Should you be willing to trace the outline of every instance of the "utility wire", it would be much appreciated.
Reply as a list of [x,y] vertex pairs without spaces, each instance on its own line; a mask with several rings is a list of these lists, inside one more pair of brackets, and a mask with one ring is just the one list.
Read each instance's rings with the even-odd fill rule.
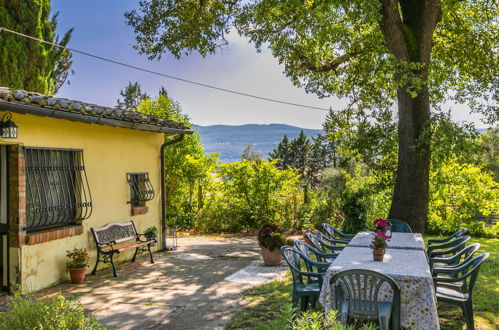
[[154,71],[147,69],[122,62],[75,49],[58,45],[58,44],[41,39],[15,31],[0,26],[0,32],[6,32],[53,46],[59,48],[68,50],[72,52],[80,54],[122,66],[156,75],[191,84],[224,92],[238,95],[262,100],[277,103],[299,107],[330,112],[330,109],[289,102],[242,92],[223,88],[198,82]]

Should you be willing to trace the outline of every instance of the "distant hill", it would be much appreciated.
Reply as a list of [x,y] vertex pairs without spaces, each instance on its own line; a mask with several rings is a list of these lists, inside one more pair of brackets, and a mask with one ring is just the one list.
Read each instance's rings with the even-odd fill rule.
[[[192,125],[192,129],[200,133],[201,140],[207,153],[220,153],[220,162],[230,162],[239,161],[244,148],[248,145],[252,144],[255,151],[259,152],[267,159],[268,153],[275,149],[285,134],[290,139],[295,139],[303,128],[281,124],[270,124],[266,125],[254,124],[247,124],[238,126],[220,125],[204,126]],[[315,136],[323,131],[316,129],[303,129],[305,134],[310,137]]]

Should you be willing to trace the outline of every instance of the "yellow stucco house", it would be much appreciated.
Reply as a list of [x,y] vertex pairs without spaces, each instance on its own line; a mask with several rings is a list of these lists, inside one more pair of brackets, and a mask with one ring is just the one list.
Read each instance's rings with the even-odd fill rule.
[[[66,276],[66,250],[83,247],[88,249],[92,258],[91,263],[95,263],[96,249],[90,228],[101,227],[111,222],[124,222],[133,220],[139,233],[151,226],[156,226],[160,231],[156,250],[165,248],[164,225],[161,170],[163,166],[163,153],[168,151],[167,146],[182,139],[183,135],[193,133],[180,123],[128,111],[0,87],[0,118],[3,126],[0,143],[0,283],[3,290],[16,287],[25,291],[35,291],[60,281]],[[133,197],[130,177],[140,178],[149,185],[147,198],[142,200]],[[119,255],[118,260],[130,260],[133,250]],[[177,135],[171,142],[165,143],[164,134]]]

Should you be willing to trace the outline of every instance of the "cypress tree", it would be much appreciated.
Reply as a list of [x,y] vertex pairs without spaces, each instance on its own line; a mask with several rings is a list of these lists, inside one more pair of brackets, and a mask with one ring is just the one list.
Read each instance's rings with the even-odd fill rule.
[[[5,32],[0,32],[0,86],[8,87],[52,95],[64,84],[71,69],[71,53],[66,50]],[[70,40],[73,29],[68,30],[61,39],[55,32],[57,21],[57,13],[50,18],[50,0],[0,0],[0,26],[38,38],[56,43],[65,47]]]

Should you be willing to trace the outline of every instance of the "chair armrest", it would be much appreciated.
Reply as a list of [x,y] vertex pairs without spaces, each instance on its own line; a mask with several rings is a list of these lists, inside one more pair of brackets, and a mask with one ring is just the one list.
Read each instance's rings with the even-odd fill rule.
[[449,257],[433,257],[429,259],[429,261],[430,265],[434,263],[440,263],[450,265],[458,263],[463,253],[459,253]]
[[326,258],[337,258],[339,255],[339,253],[326,253],[318,251],[318,253],[321,257]]
[[344,244],[346,245],[350,242],[347,240],[343,240],[331,238],[329,238],[325,236],[323,236],[323,238],[334,245],[337,244]]
[[320,262],[311,260],[307,260],[306,262],[315,267],[319,269],[327,269],[330,265],[332,263],[324,262]]
[[433,277],[433,280],[434,284],[443,283],[453,283],[462,281],[462,278],[443,277]]
[[[430,251],[427,256],[431,259],[437,256],[440,256],[456,252],[462,250],[465,244],[465,242],[463,242],[458,245],[454,246],[453,246],[450,248],[443,250]],[[454,256],[449,256],[452,257]]]
[[[333,251],[337,250],[341,250],[340,251],[344,249],[344,246],[340,246],[332,245],[327,243],[322,240],[319,240],[319,242],[327,248]],[[336,254],[336,252],[332,252],[335,254]]]
[[341,237],[345,239],[346,240],[350,240],[354,238],[356,236],[352,234],[341,234]]
[[446,237],[448,238],[440,239],[432,239],[428,240],[427,245],[428,243],[428,248],[431,245],[436,243],[439,244],[445,243],[451,240],[453,238],[451,237]]

